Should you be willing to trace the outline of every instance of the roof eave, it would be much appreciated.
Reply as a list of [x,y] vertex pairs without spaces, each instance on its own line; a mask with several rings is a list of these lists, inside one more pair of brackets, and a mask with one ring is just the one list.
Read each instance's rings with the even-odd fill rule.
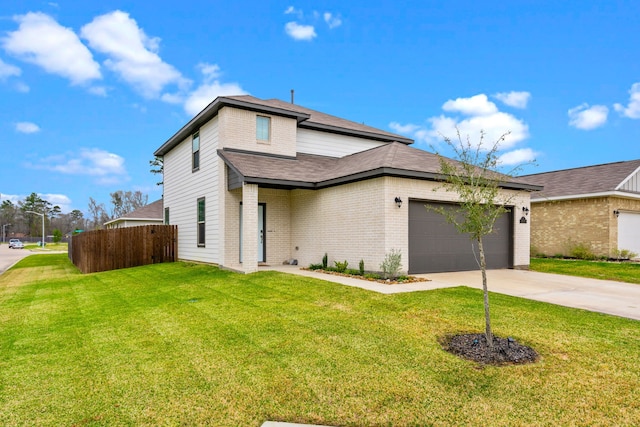
[[590,198],[605,197],[609,197],[613,196],[617,197],[633,199],[640,199],[640,193],[635,193],[620,191],[606,191],[604,192],[590,193],[570,195],[566,195],[546,197],[531,198],[531,203],[538,202],[544,202],[555,201],[570,200]]
[[371,132],[348,129],[340,127],[308,121],[299,124],[299,128],[304,128],[339,134],[350,136],[353,136],[386,142],[391,142],[396,141],[408,145],[413,144],[414,140],[397,135],[388,135]]

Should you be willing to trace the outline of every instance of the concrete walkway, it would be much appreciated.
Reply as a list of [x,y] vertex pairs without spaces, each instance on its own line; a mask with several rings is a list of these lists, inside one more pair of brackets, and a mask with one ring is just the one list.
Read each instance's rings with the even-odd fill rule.
[[[626,283],[528,271],[503,269],[505,270],[488,270],[488,285],[490,291],[569,307],[578,308],[640,320],[640,285]],[[330,281],[386,294],[431,290],[441,288],[463,286],[482,289],[481,271],[424,274],[416,275],[431,281],[407,284],[389,285],[357,279],[303,270],[296,266],[261,267],[261,269],[268,269]]]

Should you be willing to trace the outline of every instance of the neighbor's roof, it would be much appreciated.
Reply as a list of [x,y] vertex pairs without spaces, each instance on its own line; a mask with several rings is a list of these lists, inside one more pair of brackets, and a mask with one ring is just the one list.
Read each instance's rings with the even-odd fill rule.
[[105,223],[105,225],[120,221],[126,220],[130,221],[134,221],[163,220],[163,198],[153,202],[120,217]]
[[519,177],[526,182],[544,186],[544,190],[531,198],[539,201],[546,200],[586,197],[609,194],[616,192],[640,195],[638,191],[640,187],[640,159],[636,160],[624,161],[542,173],[523,176]]
[[[382,176],[394,176],[418,179],[441,180],[440,163],[437,155],[396,142],[388,144],[340,158],[329,157],[298,153],[297,157],[284,157],[230,149],[218,150],[220,156],[234,173],[240,176],[243,182],[281,188],[300,188],[317,189]],[[538,186],[525,183],[518,179],[506,177],[501,187],[534,191],[542,188]]]
[[406,144],[412,144],[414,140],[369,126],[351,121],[276,99],[264,100],[248,95],[236,96],[218,97],[161,146],[153,155],[160,156],[165,154],[217,114],[220,109],[225,106],[293,118],[297,120],[299,127],[353,136],[387,142],[397,141]]

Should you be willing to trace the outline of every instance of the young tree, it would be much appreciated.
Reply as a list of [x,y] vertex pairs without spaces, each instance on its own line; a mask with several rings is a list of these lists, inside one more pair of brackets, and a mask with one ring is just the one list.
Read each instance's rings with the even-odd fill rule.
[[490,146],[483,145],[485,133],[481,132],[478,145],[472,144],[468,136],[464,142],[458,129],[457,136],[457,143],[445,137],[445,142],[455,153],[456,161],[451,161],[439,155],[440,173],[445,177],[440,188],[456,193],[460,200],[460,208],[452,210],[442,209],[434,209],[446,218],[447,222],[453,224],[460,233],[466,233],[473,241],[477,242],[479,255],[479,266],[481,270],[484,297],[485,335],[489,347],[493,348],[493,335],[491,327],[489,299],[486,269],[486,259],[483,244],[483,237],[494,232],[494,225],[498,217],[507,212],[507,206],[513,203],[514,195],[509,195],[501,190],[501,186],[519,170],[521,166],[516,167],[507,173],[499,173],[497,169],[500,165],[498,152],[499,146],[509,134],[504,134]]

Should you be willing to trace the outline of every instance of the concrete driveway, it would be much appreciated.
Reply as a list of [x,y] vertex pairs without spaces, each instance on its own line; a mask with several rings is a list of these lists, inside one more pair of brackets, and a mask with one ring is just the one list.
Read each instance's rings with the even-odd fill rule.
[[[640,285],[604,280],[591,279],[521,270],[488,270],[488,286],[490,292],[500,293],[569,307],[578,308],[640,320]],[[480,271],[420,274],[415,276],[426,278],[430,281],[395,285],[391,285],[303,270],[296,266],[274,266],[264,268],[321,279],[386,294],[420,291],[459,286],[465,286],[482,289],[482,279]]]
[[32,254],[30,251],[23,249],[9,249],[8,244],[0,244],[0,274],[1,274],[17,262],[23,258]]
[[[571,307],[578,308],[640,320],[640,285],[618,282],[520,270],[489,270],[487,275],[489,291],[504,294]],[[470,271],[421,275],[435,281],[450,284],[457,284],[482,289],[481,271]]]

